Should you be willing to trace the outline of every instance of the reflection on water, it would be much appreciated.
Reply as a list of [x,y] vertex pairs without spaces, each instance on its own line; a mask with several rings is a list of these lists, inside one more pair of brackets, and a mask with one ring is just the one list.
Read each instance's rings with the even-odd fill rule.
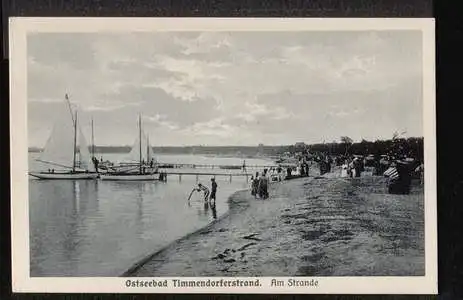
[[212,204],[210,205],[213,218],[216,219],[217,219],[217,213],[216,209],[215,202],[214,203],[210,203]]
[[[192,196],[189,204],[187,200],[192,188],[197,184],[194,176],[184,176],[181,183],[174,179],[166,183],[160,182],[114,182],[108,181],[30,180],[30,230],[31,276],[118,276],[143,257],[156,251],[186,234],[202,227],[227,211],[228,207],[227,199],[234,191],[248,187],[245,179],[238,179],[231,183],[226,177],[216,179],[219,185],[217,203],[205,204],[201,193]],[[210,179],[206,177],[201,181],[205,182]]]

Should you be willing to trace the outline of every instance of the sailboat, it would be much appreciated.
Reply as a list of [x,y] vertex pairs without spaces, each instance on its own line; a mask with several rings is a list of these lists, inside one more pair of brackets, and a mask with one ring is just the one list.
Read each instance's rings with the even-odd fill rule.
[[48,171],[33,172],[29,172],[29,175],[41,179],[96,179],[98,174],[95,170],[90,158],[89,149],[81,129],[78,125],[78,115],[76,110],[73,114],[67,93],[65,98],[69,107],[71,119],[65,114],[57,114],[58,116],[48,140],[43,151],[40,156],[36,161],[40,162],[49,166]]
[[139,134],[125,162],[109,167],[107,172],[101,174],[100,178],[103,180],[124,181],[135,181],[158,180],[159,176],[157,166],[154,162],[154,156],[152,148],[149,143],[149,137],[142,131],[141,114],[138,121]]

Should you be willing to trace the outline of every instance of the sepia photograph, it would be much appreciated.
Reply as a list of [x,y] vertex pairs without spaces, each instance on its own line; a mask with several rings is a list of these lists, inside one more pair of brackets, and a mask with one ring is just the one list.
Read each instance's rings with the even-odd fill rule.
[[157,293],[174,292],[243,292],[327,293],[332,292],[437,293],[435,146],[434,21],[430,19],[311,20],[265,19],[182,19],[14,18],[10,20],[11,92],[12,227],[13,285],[19,291],[100,291]]

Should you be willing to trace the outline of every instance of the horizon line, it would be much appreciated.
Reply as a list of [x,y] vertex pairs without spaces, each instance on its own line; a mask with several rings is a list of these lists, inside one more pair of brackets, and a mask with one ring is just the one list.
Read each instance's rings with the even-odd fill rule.
[[[203,145],[199,144],[193,145],[152,145],[151,148],[174,147],[178,148],[195,147],[258,147],[261,145],[265,147],[274,147],[289,146],[293,146],[299,143],[303,143],[308,146],[314,145],[327,144],[342,144],[342,142],[340,141],[323,142],[323,141],[311,143],[300,141],[302,142],[295,142],[291,144],[263,144],[265,143],[250,145]],[[132,144],[120,145],[96,145],[95,143],[94,147],[132,147]],[[384,141],[388,141],[393,139],[391,137],[387,139],[366,140],[367,142]],[[416,139],[425,138],[422,136],[409,136],[411,137],[399,138],[402,139]],[[32,148],[43,149],[45,146],[28,146],[28,148]],[[353,141],[353,143],[361,143],[361,139],[360,141]],[[88,144],[89,147],[93,145]]]

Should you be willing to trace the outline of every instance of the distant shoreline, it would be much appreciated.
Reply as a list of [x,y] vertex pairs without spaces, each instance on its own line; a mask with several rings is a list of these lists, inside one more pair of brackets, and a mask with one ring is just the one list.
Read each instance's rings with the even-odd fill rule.
[[[293,145],[265,145],[261,144],[253,146],[211,146],[201,145],[179,146],[156,146],[152,147],[153,151],[158,154],[178,154],[201,155],[214,155],[249,158],[271,158],[286,154],[303,153],[307,151],[314,153],[328,153],[331,155],[345,155],[347,150],[352,154],[366,155],[377,154],[387,154],[399,145],[411,155],[423,160],[424,150],[423,145],[424,141],[423,137],[394,138],[386,140],[382,140],[354,142],[346,136],[346,141],[328,143],[308,144],[302,142],[298,142]],[[129,153],[132,147],[128,145],[116,146],[102,146],[95,145],[93,150],[97,153],[101,154],[112,153]],[[43,151],[41,147],[32,146],[28,148],[30,154]],[[89,147],[90,152],[93,148]]]
[[[158,154],[179,155],[200,155],[210,157],[218,156],[223,157],[230,157],[234,158],[239,157],[244,159],[248,158],[271,159],[274,154],[265,154],[259,153],[256,147],[248,149],[244,149],[238,150],[238,147],[206,147],[195,150],[198,148],[186,147],[152,147],[154,153]],[[110,146],[106,147],[98,146],[95,150],[95,154],[129,154],[132,148],[128,146],[115,146],[117,147]],[[36,147],[28,147],[28,153],[41,153],[44,149]]]

